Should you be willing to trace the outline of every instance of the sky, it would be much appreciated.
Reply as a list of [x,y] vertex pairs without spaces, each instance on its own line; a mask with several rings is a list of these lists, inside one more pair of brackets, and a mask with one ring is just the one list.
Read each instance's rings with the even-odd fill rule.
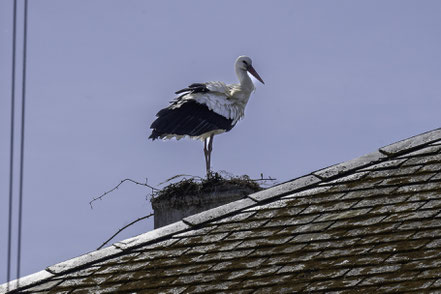
[[[147,141],[150,125],[156,113],[173,99],[175,92],[191,83],[216,80],[235,83],[234,62],[239,55],[249,55],[266,85],[257,83],[246,109],[245,118],[230,132],[215,137],[212,158],[213,170],[258,178],[263,174],[284,182],[322,168],[372,152],[382,146],[437,128],[441,127],[441,1],[396,0],[235,1],[49,0],[29,1],[25,142],[23,226],[21,276],[28,275],[52,265],[94,250],[121,227],[151,212],[148,188],[127,183],[91,208],[88,202],[128,178],[155,186],[178,173],[204,177],[205,167],[202,142],[185,139],[178,141]],[[0,2],[0,283],[6,282],[7,224],[11,90],[12,22],[12,0]],[[114,242],[153,230],[151,219],[135,225],[118,235]],[[22,17],[19,21],[17,84],[21,82],[21,43]],[[14,196],[17,199],[18,177],[15,173]],[[19,125],[17,121],[15,151],[17,156]],[[18,86],[16,108],[20,108],[20,90]],[[20,14],[23,2],[18,0]]]

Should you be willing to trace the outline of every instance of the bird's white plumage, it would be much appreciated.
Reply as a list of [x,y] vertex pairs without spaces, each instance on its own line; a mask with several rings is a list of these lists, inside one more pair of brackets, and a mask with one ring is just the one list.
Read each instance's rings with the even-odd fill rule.
[[208,82],[204,84],[209,91],[209,92],[190,93],[178,99],[171,107],[176,108],[191,100],[193,100],[208,107],[212,111],[225,117],[225,118],[233,120],[234,124],[244,116],[244,110],[249,98],[250,93],[244,93],[240,89],[239,85],[233,84],[228,85],[222,82]]
[[170,139],[180,140],[187,137],[188,138],[195,140],[199,140],[203,141],[210,137],[210,136],[215,135],[221,134],[225,132],[225,130],[218,129],[220,130],[216,130],[209,132],[207,132],[203,134],[196,136],[181,135],[171,134],[163,136],[161,139],[165,140]]
[[229,97],[231,97],[231,93],[230,85],[225,84],[224,82],[216,81],[210,81],[212,82],[208,82],[204,83],[204,84],[208,90],[219,93],[224,94]]

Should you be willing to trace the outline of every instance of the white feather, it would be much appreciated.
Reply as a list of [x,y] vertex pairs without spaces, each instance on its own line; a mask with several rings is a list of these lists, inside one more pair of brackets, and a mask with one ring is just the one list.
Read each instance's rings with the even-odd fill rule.
[[230,84],[228,85],[222,82],[208,82],[204,84],[210,92],[189,93],[177,100],[170,108],[178,108],[186,102],[192,100],[207,106],[211,110],[229,119],[233,120],[234,124],[244,116],[244,110],[251,93],[247,91],[243,91],[239,84]]

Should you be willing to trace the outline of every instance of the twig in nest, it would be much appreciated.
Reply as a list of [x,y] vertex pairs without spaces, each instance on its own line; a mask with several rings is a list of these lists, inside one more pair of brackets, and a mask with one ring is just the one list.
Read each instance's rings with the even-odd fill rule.
[[261,181],[275,181],[278,179],[274,178],[268,177],[270,178],[251,179],[248,180],[251,181],[258,182]]
[[194,176],[185,174],[178,174],[180,175],[176,175],[164,181],[157,185],[160,186],[173,180],[177,178],[184,177],[196,178],[202,180],[203,180],[203,178],[198,176]]
[[95,198],[90,201],[89,203],[91,207],[92,210],[93,208],[92,203],[97,200],[102,200],[103,197],[112,192],[118,189],[120,185],[121,185],[125,182],[128,181],[138,185],[144,186],[149,188],[152,189],[152,194],[154,191],[158,191],[158,189],[151,186],[147,184],[147,178],[145,183],[141,183],[131,179],[126,179],[122,180],[120,183],[110,190]]
[[96,249],[98,250],[102,248],[111,240],[121,232],[125,229],[139,221],[143,220],[150,217],[154,215],[153,213],[150,214],[139,218],[134,221],[133,221],[120,229],[107,240],[100,246]]
[[277,179],[275,178],[273,178],[270,176],[266,178],[265,179],[263,172],[262,174],[261,172],[260,177],[259,179],[250,179],[250,181],[257,181],[255,182],[262,181],[277,181]]

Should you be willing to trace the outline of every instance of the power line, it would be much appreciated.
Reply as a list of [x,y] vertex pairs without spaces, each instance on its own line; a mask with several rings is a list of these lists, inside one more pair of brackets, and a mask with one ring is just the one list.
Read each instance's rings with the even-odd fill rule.
[[[10,288],[11,272],[13,219],[14,173],[14,162],[15,120],[16,73],[17,29],[17,0],[13,0],[13,21],[12,44],[11,98],[11,119],[10,142],[10,154],[9,177],[9,200],[8,223],[7,277],[7,292]],[[22,223],[23,215],[23,198],[24,166],[25,129],[26,85],[27,53],[27,33],[28,27],[27,23],[28,13],[28,0],[24,0],[23,29],[23,44],[22,67],[22,86],[21,117],[20,150],[19,179],[18,218],[17,236],[17,259],[16,272],[17,288],[19,287],[19,283],[21,263]]]
[[21,259],[21,246],[22,226],[22,222],[23,192],[23,185],[24,177],[23,179],[24,161],[25,132],[25,119],[26,85],[26,80],[27,58],[27,29],[28,7],[28,0],[24,0],[24,14],[23,49],[23,55],[22,78],[22,98],[21,121],[21,138],[20,155],[19,194],[18,222],[18,232],[17,255],[17,289],[19,286],[20,269]]
[[13,180],[14,138],[14,131],[15,127],[14,123],[15,119],[14,112],[15,114],[15,70],[16,66],[15,62],[16,56],[16,30],[17,8],[17,1],[15,0],[13,2],[13,21],[12,44],[12,66],[11,89],[11,119],[10,142],[10,155],[9,178],[9,200],[8,223],[8,234],[7,267],[7,290],[9,290],[9,283],[11,275],[11,260],[12,238],[12,217],[13,209],[12,211],[13,199]]

